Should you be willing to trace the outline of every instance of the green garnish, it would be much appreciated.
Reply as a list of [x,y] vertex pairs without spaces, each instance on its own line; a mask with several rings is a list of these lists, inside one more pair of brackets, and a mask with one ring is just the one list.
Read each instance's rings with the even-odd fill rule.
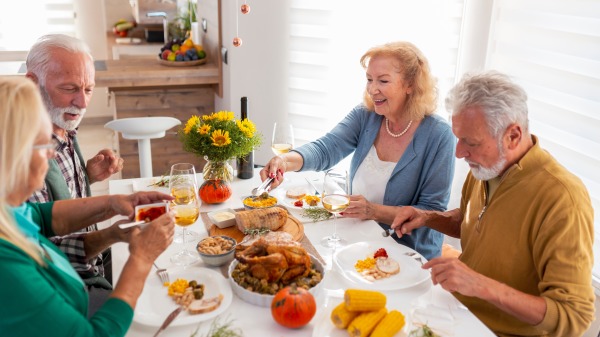
[[[225,322],[221,323],[218,317],[212,321],[210,328],[208,332],[204,337],[242,337],[243,333],[240,329],[232,326],[233,320],[226,320]],[[189,337],[196,337],[200,327],[199,324],[196,329]]]
[[246,229],[244,231],[245,236],[246,235],[254,236],[259,235],[264,235],[271,231],[269,230],[271,229],[264,227],[260,228],[256,228]]
[[325,209],[321,207],[310,207],[303,209],[301,216],[309,218],[314,222],[330,219],[329,218],[333,215]]
[[409,333],[408,337],[441,337],[441,336],[437,334],[426,324],[423,325],[413,330]]

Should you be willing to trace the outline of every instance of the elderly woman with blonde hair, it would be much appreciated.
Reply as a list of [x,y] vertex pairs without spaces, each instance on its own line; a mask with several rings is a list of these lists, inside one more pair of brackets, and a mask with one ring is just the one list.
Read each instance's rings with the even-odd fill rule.
[[54,155],[54,145],[51,141],[51,123],[35,83],[24,77],[0,77],[0,266],[0,301],[6,305],[0,306],[0,331],[6,336],[108,336],[124,336],[131,323],[135,306],[153,262],[168,246],[172,241],[174,229],[172,213],[168,213],[155,220],[143,229],[132,228],[129,250],[130,254],[119,280],[109,300],[91,318],[87,318],[88,298],[84,283],[69,263],[64,254],[45,237],[55,235],[63,235],[77,230],[90,224],[108,219],[116,215],[133,216],[135,206],[172,198],[159,192],[94,197],[41,204],[26,203],[27,198],[37,189],[42,187],[48,166],[48,159]]
[[[349,206],[342,216],[377,221],[382,228],[389,229],[397,207],[410,205],[425,210],[445,210],[449,200],[454,168],[454,138],[449,123],[435,114],[437,103],[436,81],[432,74],[427,60],[420,50],[410,42],[400,41],[373,47],[361,57],[360,63],[366,71],[366,85],[362,104],[355,107],[343,120],[324,136],[289,152],[272,158],[261,172],[261,178],[276,177],[273,188],[281,183],[283,173],[287,171],[326,170],[336,165],[348,155],[353,154],[350,167],[351,194]],[[392,237],[398,242],[416,250],[428,259],[440,255],[444,235],[432,229],[420,228],[410,236]]]

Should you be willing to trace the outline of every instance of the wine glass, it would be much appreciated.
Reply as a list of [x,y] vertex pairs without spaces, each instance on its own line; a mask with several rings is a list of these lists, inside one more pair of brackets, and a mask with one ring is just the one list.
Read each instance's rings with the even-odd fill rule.
[[294,132],[292,124],[283,123],[279,123],[275,122],[273,128],[273,132],[272,137],[271,148],[275,155],[280,155],[288,152],[293,149],[294,145]]
[[197,195],[198,188],[196,180],[196,174],[194,166],[188,163],[180,163],[172,165],[171,169],[169,183],[169,188],[171,195],[175,198],[171,202],[170,208],[175,212],[175,224],[183,228],[183,232],[182,236],[183,249],[171,257],[171,260],[174,264],[187,266],[197,261],[199,257],[197,253],[187,250],[186,243],[186,239],[187,235],[186,231],[187,227],[195,223],[199,216],[200,212],[200,201]]
[[321,239],[321,244],[326,247],[333,248],[342,246],[345,244],[345,240],[338,235],[336,229],[336,219],[338,214],[342,212],[348,207],[350,202],[349,193],[349,184],[347,171],[342,169],[331,169],[325,172],[321,202],[324,208],[332,214],[334,218],[333,221],[334,229],[332,234]]

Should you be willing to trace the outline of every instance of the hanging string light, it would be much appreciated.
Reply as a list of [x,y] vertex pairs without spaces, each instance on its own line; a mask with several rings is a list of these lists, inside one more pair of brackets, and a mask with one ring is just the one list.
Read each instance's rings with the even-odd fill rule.
[[244,3],[241,7],[241,9],[240,9],[242,14],[247,14],[249,13],[251,9],[249,5],[248,5],[245,0]]

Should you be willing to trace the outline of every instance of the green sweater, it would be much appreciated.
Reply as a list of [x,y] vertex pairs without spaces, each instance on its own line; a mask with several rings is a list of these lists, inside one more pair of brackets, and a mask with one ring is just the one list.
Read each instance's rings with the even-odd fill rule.
[[52,258],[45,257],[46,266],[40,266],[28,255],[5,239],[0,239],[0,304],[0,335],[5,336],[39,337],[90,336],[124,336],[132,321],[133,311],[129,305],[120,299],[110,298],[96,313],[91,319],[87,318],[88,297],[85,287],[60,250],[42,235],[38,231],[46,235],[54,234],[51,228],[51,214],[53,202],[46,204],[27,204],[24,211],[13,210],[17,225],[32,241],[45,248]]
[[464,218],[461,229],[462,261],[475,271],[523,292],[544,298],[548,307],[545,316],[540,324],[532,326],[520,321],[483,300],[456,294],[457,298],[493,331],[500,336],[579,336],[585,332],[594,318],[594,294],[591,282],[593,262],[593,211],[588,193],[581,181],[562,166],[549,154],[539,146],[537,138],[533,136],[534,146],[526,155],[505,174],[483,213],[486,198],[485,183],[469,175],[463,187],[461,209]]

